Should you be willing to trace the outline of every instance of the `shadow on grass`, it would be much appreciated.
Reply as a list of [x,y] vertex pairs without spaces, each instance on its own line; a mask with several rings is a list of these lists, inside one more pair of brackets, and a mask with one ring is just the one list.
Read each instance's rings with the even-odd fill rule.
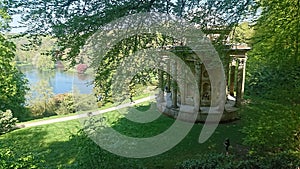
[[[17,130],[10,133],[5,134],[0,137],[0,150],[5,151],[9,151],[13,152],[13,156],[8,156],[8,160],[16,165],[20,159],[24,160],[28,160],[27,163],[37,163],[38,168],[58,168],[67,164],[71,164],[75,160],[75,156],[77,153],[76,144],[68,136],[75,132],[73,131],[65,129],[70,126],[69,125],[65,125],[66,128],[63,128],[64,124],[60,123],[61,124],[48,125]],[[31,159],[27,159],[28,155],[33,156],[34,161],[30,161]],[[79,130],[75,126],[72,130]],[[76,124],[78,123],[71,123],[70,125]]]
[[[221,154],[225,153],[225,149],[223,143],[226,138],[230,138],[232,147],[230,150],[232,154],[236,152],[235,148],[242,143],[243,134],[240,131],[241,127],[238,121],[228,124],[220,124],[217,130],[209,140],[203,144],[198,143],[199,136],[203,126],[203,124],[195,124],[187,136],[177,145],[170,150],[157,156],[139,159],[120,157],[104,150],[99,147],[92,141],[91,141],[83,131],[77,135],[72,139],[79,141],[78,147],[82,147],[82,151],[79,154],[77,164],[80,168],[84,168],[88,167],[93,168],[140,168],[144,167],[149,168],[174,168],[177,163],[185,160],[198,158],[208,153],[217,153]],[[110,119],[111,127],[118,132],[127,136],[139,138],[145,138],[157,135],[165,131],[173,124],[175,120],[162,115],[159,118],[152,122],[143,124],[133,122],[123,117],[121,118],[116,118],[114,122],[111,117],[117,117],[117,112],[113,112],[110,114],[105,114],[106,119]],[[146,104],[138,107],[139,111],[144,111],[150,109]]]
[[[230,138],[232,145],[240,144],[243,136],[240,132],[240,126],[239,122],[221,125],[218,128],[211,138],[203,144],[198,143],[199,135],[203,126],[202,124],[195,124],[189,133],[180,143],[170,150],[157,156],[147,158],[139,159],[121,157],[111,153],[101,148],[90,139],[79,127],[75,127],[78,123],[69,122],[57,123],[59,124],[48,125],[19,130],[0,137],[0,144],[11,148],[20,154],[32,153],[45,162],[42,165],[43,168],[92,168],[96,169],[117,168],[173,168],[177,163],[188,159],[197,158],[207,153],[224,153],[223,143],[226,138]],[[170,127],[174,123],[174,119],[169,118],[162,115],[153,122],[143,124],[133,122],[123,117],[115,115],[116,112],[105,114],[110,121],[111,126],[117,131],[127,136],[144,138],[153,136],[161,133]],[[141,111],[149,110],[149,105],[141,105],[136,108]]]

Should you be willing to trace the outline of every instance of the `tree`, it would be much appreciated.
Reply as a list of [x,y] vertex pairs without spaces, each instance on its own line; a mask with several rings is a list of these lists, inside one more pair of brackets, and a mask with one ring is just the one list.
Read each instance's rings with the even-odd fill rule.
[[[25,110],[24,108],[25,98],[26,91],[28,90],[27,85],[27,81],[22,73],[17,70],[13,62],[15,49],[15,44],[10,41],[6,39],[2,32],[8,29],[8,22],[10,21],[10,17],[7,13],[7,8],[0,8],[0,65],[0,110],[5,111],[9,109],[13,112],[14,116],[20,117]],[[0,4],[2,6],[3,1]]]
[[250,23],[248,22],[243,22],[234,28],[232,32],[230,33],[231,41],[234,44],[244,44],[251,45],[252,42],[251,41],[254,34],[254,28],[248,24]]
[[300,81],[299,67],[300,57],[299,47],[300,47],[299,39],[300,35],[300,0],[291,0],[273,1],[261,0],[258,5],[262,11],[260,16],[254,26],[255,30],[254,36],[252,40],[253,45],[253,49],[249,54],[249,62],[248,67],[250,72],[248,80],[249,89],[254,93],[262,94],[266,94],[275,99],[295,103],[299,102],[298,96],[300,89],[299,83]]
[[[44,36],[38,37],[40,40],[39,45],[34,47],[31,44],[30,38],[29,40],[27,36],[23,37],[20,37],[12,39],[16,46],[15,59],[18,65],[20,63],[31,64],[37,68],[37,69],[42,70],[44,71],[53,69],[55,66],[53,59],[49,52],[53,50],[55,48],[54,43],[55,43],[55,39],[54,39],[49,36],[43,37]],[[14,34],[10,35],[14,37]]]
[[[12,13],[23,13],[23,24],[30,27],[26,33],[37,37],[37,35],[50,35],[56,38],[58,48],[56,52],[53,52],[55,58],[62,60],[71,60],[73,65],[77,65],[79,61],[75,57],[80,53],[80,49],[86,42],[89,37],[93,34],[102,26],[118,18],[132,14],[144,12],[158,12],[170,14],[186,18],[188,20],[202,25],[207,34],[213,33],[210,28],[229,30],[239,22],[250,10],[255,1],[253,0],[207,0],[177,0],[173,1],[169,0],[120,0],[116,1],[110,0],[105,1],[75,0],[62,1],[50,0],[39,0],[35,1],[27,0],[14,0],[10,5]],[[121,42],[104,57],[111,63],[100,64],[97,68],[96,87],[102,88],[104,95],[109,95],[110,89],[110,80],[112,73],[123,58],[128,56],[129,51],[135,52],[145,44],[152,44],[149,40],[159,38],[157,35],[140,35],[135,37],[131,37]],[[221,35],[214,43],[220,51],[224,41],[230,31],[218,31]],[[141,75],[137,75],[133,82],[137,81],[142,83],[149,78],[145,78]],[[166,45],[169,43],[161,43],[153,46],[159,46]],[[148,74],[154,70],[147,70]],[[129,44],[134,46],[129,48]],[[63,54],[68,55],[65,58]],[[26,11],[25,15],[23,11]]]
[[[276,153],[286,151],[299,152],[299,106],[300,102],[299,98],[300,88],[300,55],[299,51],[300,23],[300,0],[278,0],[272,1],[264,0],[260,0],[258,5],[262,11],[260,16],[254,26],[255,33],[252,40],[253,48],[249,55],[248,67],[249,73],[247,80],[248,80],[249,93],[257,99],[260,105],[263,105],[256,116],[254,115],[246,120],[250,123],[243,129],[246,134],[245,141],[252,148],[254,152],[265,153]],[[257,95],[263,98],[259,99]]]
[[28,103],[32,114],[33,116],[40,117],[52,115],[54,114],[55,104],[53,99],[54,95],[52,87],[49,84],[47,80],[41,80],[34,86],[33,86],[28,94],[28,99],[29,103]]
[[[73,59],[79,53],[79,49],[85,44],[87,38],[94,33],[102,26],[118,18],[135,13],[148,12],[159,12],[171,14],[187,18],[193,22],[196,22],[201,24],[203,28],[207,29],[208,27],[233,26],[239,22],[247,13],[254,3],[254,0],[223,0],[219,1],[213,0],[204,1],[198,0],[178,0],[174,1],[166,0],[124,0],[114,1],[110,0],[106,1],[72,0],[65,1],[47,0],[40,0],[36,1],[26,0],[21,1],[15,0],[10,5],[12,13],[22,13],[23,24],[29,27],[27,33],[38,35],[50,34],[58,39],[57,45],[61,47],[60,51],[64,51],[68,50],[67,54],[69,59]],[[24,11],[29,11],[24,13]]]
[[51,70],[55,68],[55,66],[51,56],[47,55],[39,55],[41,56],[37,57],[35,66],[40,70],[45,71]]
[[299,0],[288,0],[278,1],[280,0],[273,1],[261,0],[258,5],[262,10],[261,17],[257,21],[255,27],[254,46],[253,55],[259,56],[261,60],[265,61],[275,66],[285,67],[288,65],[298,65],[300,58],[300,53],[299,49],[300,45],[300,4]]

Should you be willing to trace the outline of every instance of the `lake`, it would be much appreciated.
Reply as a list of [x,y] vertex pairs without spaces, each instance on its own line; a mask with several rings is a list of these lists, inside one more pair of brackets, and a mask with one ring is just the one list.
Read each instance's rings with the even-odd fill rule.
[[19,67],[19,70],[23,72],[28,80],[29,80],[29,86],[36,85],[39,81],[43,80],[47,81],[50,86],[52,87],[53,91],[54,94],[58,94],[71,92],[74,87],[79,90],[81,94],[88,94],[92,93],[93,87],[92,83],[93,77],[92,75],[85,74],[81,74],[74,72],[68,72],[58,69],[57,69],[50,71],[41,71],[37,69],[32,66],[21,66],[23,67]]

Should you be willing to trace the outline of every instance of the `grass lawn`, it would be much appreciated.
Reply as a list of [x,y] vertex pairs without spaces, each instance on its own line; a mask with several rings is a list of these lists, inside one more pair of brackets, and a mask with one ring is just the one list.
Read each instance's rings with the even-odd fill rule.
[[[43,165],[47,168],[69,168],[76,168],[76,162],[83,160],[85,158],[92,160],[96,156],[102,165],[108,168],[118,168],[122,163],[139,165],[148,168],[173,168],[179,162],[189,159],[196,159],[205,154],[210,152],[219,153],[224,153],[224,148],[223,143],[226,138],[230,138],[231,146],[230,152],[236,154],[240,153],[244,136],[241,130],[247,122],[242,118],[241,120],[226,124],[220,124],[215,132],[209,140],[203,144],[199,144],[198,140],[203,124],[195,124],[189,133],[177,146],[166,152],[157,156],[141,159],[133,159],[121,157],[110,153],[96,146],[93,142],[82,139],[75,133],[82,127],[80,122],[76,120],[29,128],[20,129],[4,135],[0,136],[0,148],[9,148],[21,155],[24,154],[33,153],[44,161]],[[126,119],[116,115],[116,111],[106,115],[113,118],[111,120],[112,127],[116,130],[129,136],[141,137],[145,137],[161,133],[173,124],[174,120],[164,116],[160,117],[151,123],[143,124],[134,123]],[[253,101],[240,111],[244,114],[257,116],[262,108],[265,110],[273,108],[275,104],[267,104],[267,101],[263,105]],[[148,109],[148,103],[144,103],[143,105],[139,105],[138,109],[144,110]],[[94,169],[100,166],[89,166]],[[83,155],[79,153],[84,151]],[[90,153],[88,149],[92,150]]]
[[[1,148],[11,148],[14,152],[18,152],[20,154],[26,154],[30,152],[36,154],[45,161],[44,165],[50,168],[64,168],[66,165],[74,163],[76,160],[80,160],[76,155],[80,149],[77,145],[76,139],[71,139],[71,135],[76,134],[78,130],[82,127],[80,121],[74,120],[70,121],[35,127],[17,130],[0,137],[0,142]],[[178,162],[191,158],[196,158],[208,152],[224,153],[223,141],[228,137],[232,139],[232,145],[241,144],[242,135],[239,130],[241,127],[240,122],[235,122],[230,124],[221,124],[211,138],[205,144],[199,144],[198,141],[199,135],[203,126],[202,124],[195,124],[189,134],[174,148],[160,155],[143,159],[131,159],[120,157],[107,152],[105,153],[109,160],[103,162],[114,167],[114,161],[130,163],[138,163],[149,168],[155,168],[160,167],[169,168],[173,167]],[[131,122],[126,119],[113,119],[118,122],[114,124],[114,128],[122,133],[129,135],[140,137],[151,135],[159,134],[172,125],[174,120],[164,116],[162,116],[153,122],[146,124],[139,124]],[[147,109],[147,105],[140,105],[138,109]]]
[[36,127],[21,129],[12,132],[4,135],[0,137],[0,142],[1,148],[10,148],[19,155],[31,153],[37,154],[39,156],[45,156],[46,162],[55,166],[56,164],[63,163],[67,164],[72,162],[72,154],[76,152],[72,151],[75,150],[72,144],[66,144],[69,140],[70,135],[74,134],[78,131],[80,127],[80,122],[73,120],[75,121],[70,121],[62,123],[56,123],[49,125],[45,125]]

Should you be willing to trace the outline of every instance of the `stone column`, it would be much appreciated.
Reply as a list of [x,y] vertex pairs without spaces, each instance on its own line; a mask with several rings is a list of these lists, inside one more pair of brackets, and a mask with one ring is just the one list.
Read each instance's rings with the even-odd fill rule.
[[178,107],[177,102],[177,92],[178,88],[177,81],[175,80],[179,79],[177,77],[177,63],[175,60],[172,65],[173,80],[172,81],[172,106],[173,108],[177,108]]
[[238,61],[238,67],[237,88],[236,94],[237,94],[236,98],[236,102],[235,106],[238,107],[242,106],[241,105],[244,93],[245,76],[246,59],[246,57],[244,58],[239,58]]
[[166,84],[167,82],[166,87],[167,87],[166,92],[166,106],[167,108],[171,108],[172,106],[172,98],[170,89],[171,87],[171,75],[170,75],[171,73],[170,66],[171,68],[170,63],[170,59],[168,59],[167,62],[167,80]]
[[159,98],[160,102],[164,102],[165,101],[164,96],[164,72],[162,70],[158,70],[158,74],[159,88]]
[[170,92],[171,84],[170,68],[170,61],[168,58],[167,65],[167,91],[165,92],[169,93]]
[[187,81],[188,81],[187,72],[186,70],[182,70],[182,67],[181,69],[181,75],[179,75],[180,77],[179,89],[183,89],[180,92],[180,105],[185,105],[186,103],[186,98],[188,86]]
[[225,68],[224,72],[225,70],[226,85],[226,97],[228,93],[229,78],[230,64],[230,60],[231,58],[230,53],[226,53],[225,58]]
[[[195,73],[197,85],[196,87],[198,87],[199,97],[197,97],[199,99],[198,101],[199,103],[199,112],[201,109],[200,110],[201,100],[201,63],[199,61],[195,61]],[[196,98],[195,96],[194,99],[196,99]]]
[[230,88],[229,86],[230,95],[234,97],[234,92],[235,80],[236,66],[236,62],[234,59],[231,64],[230,71]]

